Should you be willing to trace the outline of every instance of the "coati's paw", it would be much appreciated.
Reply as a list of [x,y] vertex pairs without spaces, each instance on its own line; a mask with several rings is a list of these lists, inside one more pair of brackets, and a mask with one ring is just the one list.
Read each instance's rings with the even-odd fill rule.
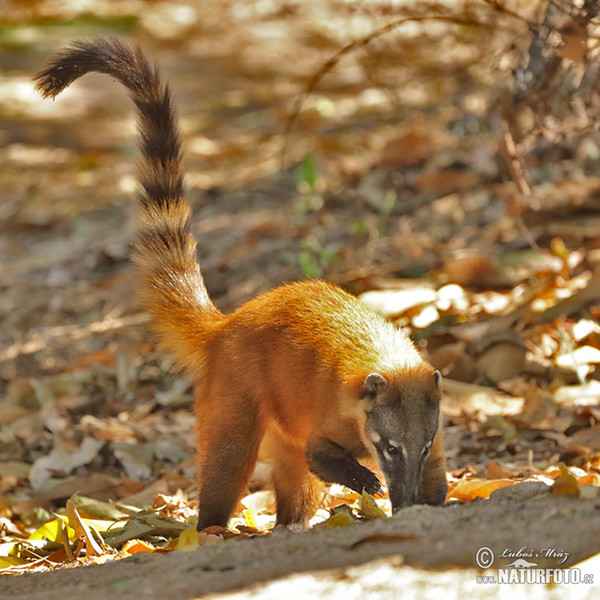
[[376,475],[366,468],[362,468],[361,470],[354,479],[352,488],[359,493],[361,493],[363,489],[369,494],[373,496],[382,492],[382,487],[380,482]]

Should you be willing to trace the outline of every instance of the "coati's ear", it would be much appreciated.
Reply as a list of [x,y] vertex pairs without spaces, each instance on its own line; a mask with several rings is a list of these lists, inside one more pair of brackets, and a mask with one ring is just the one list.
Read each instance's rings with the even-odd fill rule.
[[379,395],[384,393],[387,389],[388,385],[388,381],[385,377],[378,373],[370,373],[366,378],[364,384],[364,392],[366,396],[371,397],[375,397]]
[[442,375],[440,371],[438,370],[437,369],[434,373],[434,380],[437,390],[441,390],[442,379]]

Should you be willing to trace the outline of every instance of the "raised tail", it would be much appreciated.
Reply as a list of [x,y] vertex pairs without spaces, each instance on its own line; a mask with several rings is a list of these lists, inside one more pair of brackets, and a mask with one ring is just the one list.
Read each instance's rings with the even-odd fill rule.
[[181,158],[181,142],[168,86],[163,82],[157,68],[149,63],[139,48],[132,49],[113,38],[78,41],[52,58],[45,69],[36,76],[36,88],[45,97],[54,97],[78,78],[93,71],[107,74],[116,78],[128,89],[137,109],[140,147],[142,158],[139,164],[140,191],[139,195],[138,232],[132,255],[141,275],[141,292],[155,329],[159,332],[164,346],[174,353],[182,365],[195,370],[202,359],[201,348],[211,329],[223,316],[209,298],[196,256],[196,242],[190,230],[191,210],[184,198]]

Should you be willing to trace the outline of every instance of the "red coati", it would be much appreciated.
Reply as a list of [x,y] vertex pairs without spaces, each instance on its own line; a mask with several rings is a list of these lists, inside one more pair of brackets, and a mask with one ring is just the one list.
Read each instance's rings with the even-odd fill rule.
[[289,283],[248,302],[231,315],[222,314],[209,298],[196,256],[196,242],[190,230],[191,211],[184,199],[179,133],[168,87],[138,49],[133,50],[113,38],[77,43],[56,55],[37,77],[37,88],[46,97],[54,97],[83,74],[94,71],[114,76],[129,90],[138,114],[141,153],[138,234],[132,255],[141,278],[141,293],[162,343],[193,376],[197,425],[197,467],[199,487],[199,530],[211,525],[226,526],[246,486],[261,446],[271,463],[279,524],[305,527],[320,501],[322,482],[338,482],[358,492],[378,493],[382,488],[377,477],[356,459],[375,455],[386,480],[393,511],[414,503],[443,504],[447,488],[440,422],[440,375],[420,356],[405,332],[373,313],[345,291],[321,281]]

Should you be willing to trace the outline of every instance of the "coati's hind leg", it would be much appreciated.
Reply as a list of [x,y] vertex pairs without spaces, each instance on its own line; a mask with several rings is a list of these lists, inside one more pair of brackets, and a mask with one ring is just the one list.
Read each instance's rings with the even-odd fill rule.
[[448,487],[446,473],[446,462],[443,450],[443,440],[441,431],[438,431],[431,448],[429,455],[424,463],[420,487],[417,500],[419,504],[439,505],[444,504],[446,498]]
[[[251,402],[240,402],[217,393],[212,388],[210,398],[206,397],[197,389],[195,398],[197,426],[196,432],[197,468],[199,491],[199,513],[197,529],[200,531],[209,526],[216,525],[225,527],[245,489],[257,459],[258,451],[264,430],[258,407]],[[232,405],[244,405],[242,413],[238,410],[231,410]]]
[[324,484],[309,471],[303,449],[277,433],[269,436],[265,444],[265,448],[272,466],[272,477],[276,497],[277,511],[277,524],[288,526],[302,530],[308,527],[309,520],[314,514],[321,500]]

